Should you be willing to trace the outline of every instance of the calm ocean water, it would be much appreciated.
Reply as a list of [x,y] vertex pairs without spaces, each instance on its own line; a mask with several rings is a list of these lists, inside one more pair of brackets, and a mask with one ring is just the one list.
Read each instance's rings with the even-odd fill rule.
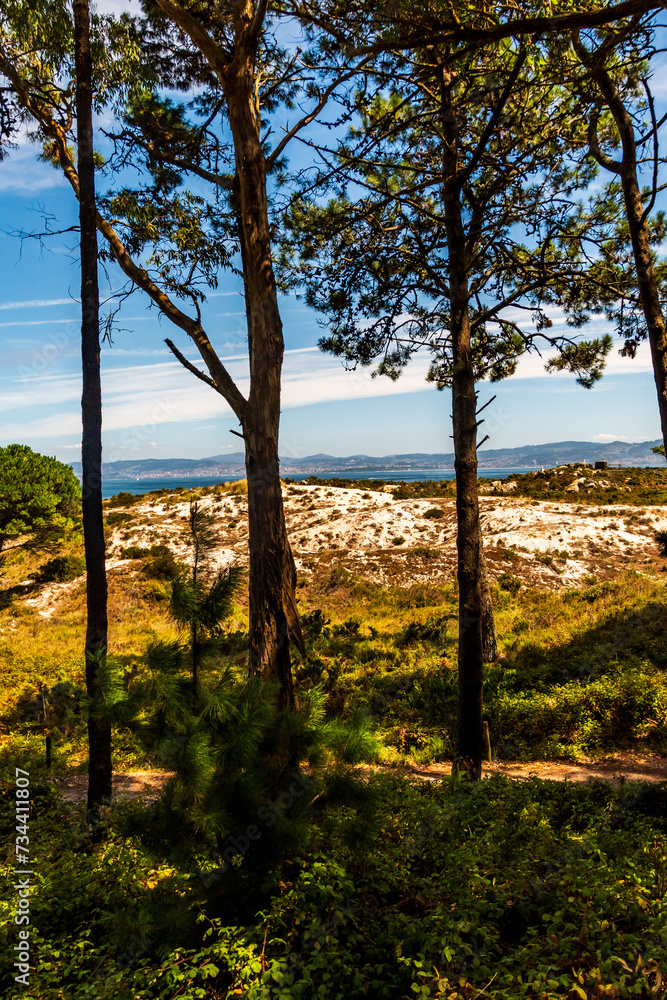
[[[157,490],[183,488],[189,489],[216,485],[223,481],[232,481],[244,478],[242,475],[211,478],[135,479],[107,481],[102,485],[102,497],[107,498],[122,492],[141,494]],[[343,478],[353,480],[387,480],[401,482],[453,480],[455,476],[453,468],[444,470],[356,471],[334,471],[317,473],[318,479]],[[525,473],[533,471],[535,467],[493,469],[481,468],[478,473],[481,478],[500,479],[514,473]],[[311,472],[301,474],[290,474],[287,478],[297,482],[310,478]]]

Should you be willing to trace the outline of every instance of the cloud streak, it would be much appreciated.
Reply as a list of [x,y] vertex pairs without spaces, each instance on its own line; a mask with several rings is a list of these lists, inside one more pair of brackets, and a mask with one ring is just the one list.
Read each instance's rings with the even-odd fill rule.
[[33,308],[50,307],[68,304],[69,305],[75,305],[80,303],[80,299],[69,297],[68,298],[46,299],[38,299],[4,302],[0,302],[0,310],[28,309]]
[[[106,369],[103,374],[104,431],[130,431],[166,423],[180,424],[234,418],[232,412],[220,395],[197,382],[176,361],[125,365]],[[320,352],[316,346],[286,350],[283,374],[282,407],[291,409],[323,403],[365,398],[394,396],[434,390],[425,380],[431,358],[426,352],[417,355],[396,382],[383,377],[373,378],[370,369],[345,370],[339,360]],[[2,439],[17,440],[66,437],[80,433],[80,379],[78,375],[41,376],[3,381],[8,389],[0,399],[0,409],[12,421],[0,426]],[[545,376],[544,365],[549,356],[527,356],[521,359],[518,371],[511,381],[539,380],[541,392],[570,392],[572,376],[563,373]],[[614,350],[606,370],[609,375],[636,374],[652,371],[648,344],[643,344],[634,360],[622,358]],[[244,352],[222,358],[244,395],[248,393],[248,359]],[[598,332],[591,323],[591,336]],[[605,389],[604,379],[598,389]]]

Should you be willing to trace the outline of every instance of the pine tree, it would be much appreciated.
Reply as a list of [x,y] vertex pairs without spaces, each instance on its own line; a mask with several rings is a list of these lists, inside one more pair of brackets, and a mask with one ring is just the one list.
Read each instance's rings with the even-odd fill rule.
[[293,199],[292,232],[282,260],[288,273],[295,247],[303,263],[291,280],[306,285],[306,301],[327,316],[330,332],[319,344],[349,365],[378,363],[375,372],[395,379],[417,350],[431,350],[433,357],[429,378],[440,388],[451,387],[456,478],[459,605],[459,768],[478,778],[481,770],[483,726],[483,563],[477,484],[477,428],[483,421],[477,403],[477,382],[485,378],[495,381],[515,373],[520,356],[541,342],[559,352],[555,364],[574,372],[587,388],[600,377],[610,337],[582,343],[575,334],[551,336],[548,306],[577,303],[572,324],[581,324],[587,278],[581,257],[567,240],[572,217],[579,212],[571,191],[586,183],[591,171],[569,169],[560,164],[570,136],[570,113],[565,103],[554,107],[560,55],[558,43],[531,46],[502,43],[498,46],[449,48],[425,47],[409,54],[384,55],[349,102],[350,135],[335,149],[321,151],[325,166],[318,177],[307,176],[303,200]]
[[196,499],[190,502],[188,531],[192,554],[192,572],[189,580],[181,577],[175,579],[172,584],[170,611],[172,617],[181,628],[189,633],[190,652],[193,686],[197,686],[202,657],[215,651],[215,641],[221,634],[224,622],[232,612],[234,599],[241,585],[242,572],[240,567],[233,566],[210,575],[207,571],[207,565],[217,542],[214,517],[202,507]]

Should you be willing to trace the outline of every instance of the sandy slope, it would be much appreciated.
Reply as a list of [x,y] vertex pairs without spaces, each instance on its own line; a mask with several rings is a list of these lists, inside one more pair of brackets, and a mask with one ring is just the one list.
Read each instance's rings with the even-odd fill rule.
[[[451,579],[456,564],[454,500],[438,499],[395,500],[388,486],[383,493],[322,486],[288,485],[283,489],[288,528],[300,575],[307,575],[321,562],[342,566],[375,582],[397,585]],[[663,567],[654,538],[655,530],[667,528],[667,507],[595,506],[566,503],[537,502],[509,495],[480,497],[487,563],[493,580],[505,572],[520,578],[525,584],[554,589],[610,578],[621,568]],[[186,529],[189,503],[176,494],[140,500],[134,507],[123,508],[133,519],[110,533],[108,570],[139,571],[139,564],[122,559],[122,549],[131,545],[167,544],[181,561],[190,560]],[[219,547],[212,558],[213,568],[247,562],[247,498],[242,494],[221,492],[203,496],[201,506],[214,514],[217,523]],[[50,584],[26,600],[47,618],[75,584]]]
[[[452,571],[455,562],[455,501],[438,499],[395,500],[391,493],[318,486],[285,486],[284,494],[287,523],[298,566],[307,573],[313,556],[334,556],[375,580],[429,577]],[[620,567],[638,567],[657,560],[658,549],[653,536],[657,529],[667,528],[667,507],[604,506],[538,502],[511,496],[480,498],[486,550],[492,576],[509,570],[529,583],[550,587],[573,586],[589,575],[603,576]],[[110,548],[111,566],[118,565],[121,546],[167,542],[181,559],[189,558],[184,534],[188,505],[184,502],[169,504],[164,499],[143,502],[132,509],[137,521],[126,530],[116,531]],[[204,496],[202,506],[212,511],[218,521],[220,549],[216,555],[217,565],[247,561],[246,497],[239,494]],[[431,553],[413,552],[417,546],[438,550]]]

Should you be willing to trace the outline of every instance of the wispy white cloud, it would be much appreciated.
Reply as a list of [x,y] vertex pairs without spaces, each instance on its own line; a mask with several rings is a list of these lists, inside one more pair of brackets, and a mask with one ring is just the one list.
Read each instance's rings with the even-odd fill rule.
[[36,144],[28,143],[10,151],[3,163],[0,172],[0,192],[21,192],[33,195],[39,192],[58,187],[69,187],[62,173],[50,165],[38,159],[39,148]]
[[46,325],[50,326],[64,324],[74,324],[78,321],[74,318],[68,319],[54,319],[35,321],[10,321],[0,323],[0,328],[15,327],[29,327]]
[[79,303],[81,299],[70,297],[65,298],[22,300],[18,301],[0,302],[0,310],[27,309],[45,307],[50,307],[64,305],[75,305]]
[[[125,438],[144,447],[158,424],[217,421],[223,418],[233,418],[233,414],[220,395],[198,383],[175,360],[124,366],[108,368],[103,374],[104,424],[105,431],[125,431]],[[391,396],[434,390],[425,380],[430,358],[426,353],[417,356],[395,383],[384,377],[373,378],[370,369],[345,370],[338,359],[323,354],[315,347],[286,350],[283,374],[282,405],[286,410],[318,403]],[[12,422],[0,428],[3,439],[62,438],[80,433],[80,378],[77,374],[53,377],[41,376],[14,380],[1,395],[0,407]],[[544,376],[545,357],[529,356],[521,360],[518,374],[511,380],[539,379],[544,390],[570,392],[571,378],[568,374]],[[614,351],[606,371],[614,375],[651,371],[649,345],[642,345],[635,360],[622,358]],[[244,394],[248,392],[248,361],[246,353],[234,353],[222,359]],[[603,379],[598,390],[614,386]]]
[[[103,375],[104,430],[146,430],[160,423],[183,423],[233,417],[231,410],[218,394],[200,385],[176,361],[109,369]],[[323,355],[314,348],[287,351],[284,365],[282,404],[284,408],[295,408],[313,403],[374,396],[397,395],[429,388],[424,381],[428,363],[426,356],[412,365],[396,384],[385,378],[372,379],[369,370],[346,372],[337,360]],[[80,432],[80,379],[77,375],[56,377],[37,377],[15,382],[12,390],[3,392],[0,407],[15,420],[19,412],[29,418],[0,426],[0,433],[4,439],[19,439],[65,437]],[[248,391],[247,356],[234,355],[224,360],[243,393]]]

